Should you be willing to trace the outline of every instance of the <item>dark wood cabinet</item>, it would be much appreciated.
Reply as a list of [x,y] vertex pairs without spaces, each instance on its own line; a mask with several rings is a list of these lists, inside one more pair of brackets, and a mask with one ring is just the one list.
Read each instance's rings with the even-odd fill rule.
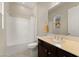
[[38,40],[38,56],[41,57],[77,57],[77,56],[68,52],[57,47],[48,43],[43,41],[39,39]]
[[38,48],[38,56],[41,57],[47,57],[47,49],[44,47],[39,45]]

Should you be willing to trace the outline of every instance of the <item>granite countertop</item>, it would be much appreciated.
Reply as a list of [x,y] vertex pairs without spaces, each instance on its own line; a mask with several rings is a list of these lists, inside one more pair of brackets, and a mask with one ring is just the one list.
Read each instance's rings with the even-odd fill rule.
[[60,43],[56,44],[55,44],[54,40],[56,40],[55,37],[55,35],[47,35],[48,36],[40,36],[42,37],[38,36],[38,38],[46,42],[48,42],[48,43],[53,45],[64,50],[69,52],[77,56],[79,56],[79,37],[75,37],[62,35],[56,35],[57,36],[60,38],[63,37],[63,40],[60,40]]

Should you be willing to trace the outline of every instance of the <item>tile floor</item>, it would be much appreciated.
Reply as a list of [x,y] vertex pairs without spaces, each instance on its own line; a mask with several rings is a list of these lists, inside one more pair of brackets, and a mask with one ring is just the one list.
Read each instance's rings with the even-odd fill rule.
[[37,52],[38,48],[37,47],[33,49],[25,48],[27,47],[26,44],[22,44],[22,45],[13,46],[7,47],[6,56],[9,57],[37,57],[38,55],[38,50]]

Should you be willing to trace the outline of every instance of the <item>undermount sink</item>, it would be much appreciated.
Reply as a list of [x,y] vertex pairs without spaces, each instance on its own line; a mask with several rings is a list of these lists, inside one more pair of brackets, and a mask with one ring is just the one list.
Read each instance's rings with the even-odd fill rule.
[[61,43],[63,42],[60,40],[55,40],[54,38],[53,42],[53,46],[54,45],[60,48],[62,47]]
[[55,36],[53,40],[53,45],[54,45],[60,48],[62,47],[63,37],[59,36]]
[[60,43],[54,43],[52,44],[60,48],[62,47]]

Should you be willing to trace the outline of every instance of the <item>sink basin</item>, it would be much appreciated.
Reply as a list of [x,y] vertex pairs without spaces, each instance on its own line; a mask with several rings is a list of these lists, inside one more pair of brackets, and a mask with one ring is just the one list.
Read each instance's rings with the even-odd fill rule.
[[54,45],[60,48],[63,47],[61,45],[62,41],[57,40],[53,40],[53,45]]
[[54,36],[54,39],[52,39],[52,44],[60,48],[62,48],[63,37],[61,36],[56,36],[58,35]]
[[53,43],[53,45],[55,45],[57,47],[62,48],[61,44],[57,43]]

